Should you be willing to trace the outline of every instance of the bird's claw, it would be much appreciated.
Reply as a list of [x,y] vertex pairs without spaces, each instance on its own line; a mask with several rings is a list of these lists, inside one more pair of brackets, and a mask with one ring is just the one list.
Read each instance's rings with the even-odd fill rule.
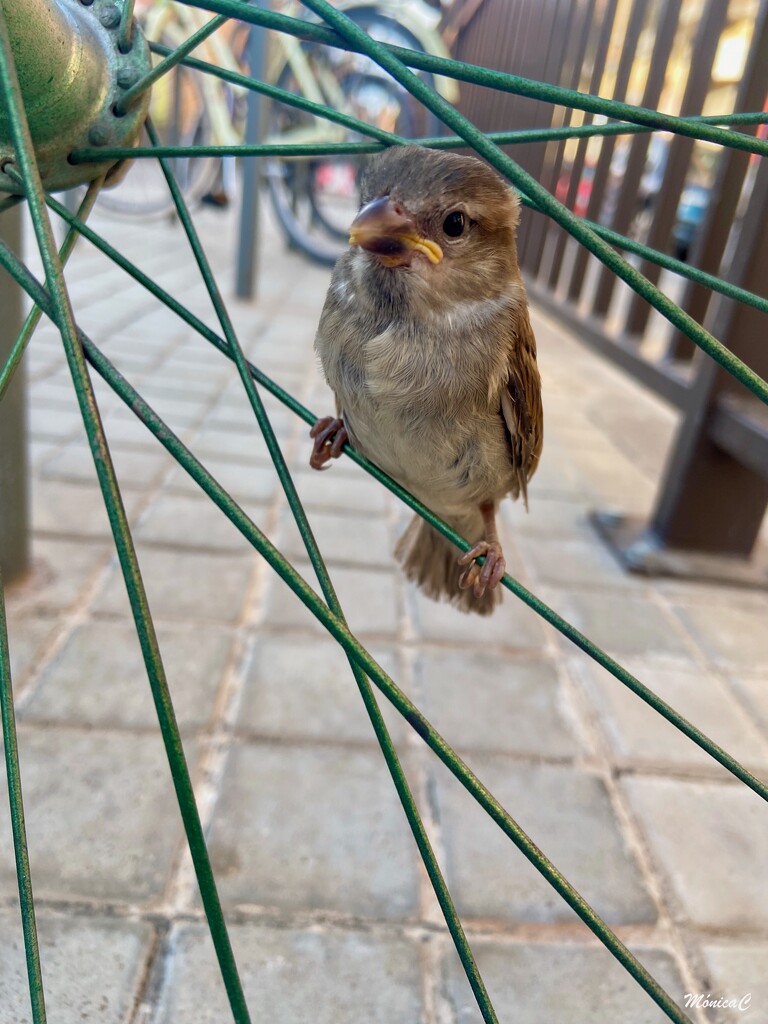
[[[473,588],[475,598],[481,598],[487,589],[492,590],[497,587],[506,570],[506,565],[502,550],[498,542],[488,542],[483,540],[478,542],[458,559],[459,564],[467,567],[460,577],[458,585],[460,589],[466,589]],[[481,566],[476,563],[474,559],[485,556],[485,563]]]
[[343,421],[339,418],[328,416],[317,420],[310,430],[310,436],[315,440],[309,462],[312,469],[319,470],[330,468],[327,464],[331,458],[338,458],[342,453],[343,448],[349,439]]

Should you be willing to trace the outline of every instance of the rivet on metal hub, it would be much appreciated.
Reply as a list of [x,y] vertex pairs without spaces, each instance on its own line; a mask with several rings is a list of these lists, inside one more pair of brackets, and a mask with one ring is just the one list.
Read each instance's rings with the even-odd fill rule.
[[[125,90],[152,70],[148,46],[138,30],[133,30],[129,52],[122,53],[119,45],[121,10],[112,0],[26,0],[22,3],[6,3],[1,7],[18,65],[19,82],[43,182],[47,190],[67,189],[108,174],[108,180],[117,180],[124,168],[112,160],[77,165],[67,159],[73,151],[91,146],[124,146],[134,144],[146,117],[150,90],[140,96],[123,117],[117,117],[113,109]],[[6,111],[0,109],[0,168],[14,156]],[[0,170],[0,193],[21,193],[19,184]]]

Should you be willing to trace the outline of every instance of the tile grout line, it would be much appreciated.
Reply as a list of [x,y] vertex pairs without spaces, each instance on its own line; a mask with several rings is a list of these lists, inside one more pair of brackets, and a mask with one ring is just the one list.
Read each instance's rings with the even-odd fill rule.
[[[605,730],[592,706],[589,695],[583,688],[575,658],[564,660],[562,667],[564,676],[582,710],[582,715],[586,728],[591,735],[600,777],[606,789],[620,831],[639,868],[641,877],[654,905],[662,944],[666,944],[680,972],[683,984],[690,991],[696,991],[703,975],[699,951],[690,949],[692,936],[686,934],[672,912],[677,903],[670,883],[654,857],[642,826],[620,786]],[[693,1019],[705,1024],[705,1015],[697,1010]]]

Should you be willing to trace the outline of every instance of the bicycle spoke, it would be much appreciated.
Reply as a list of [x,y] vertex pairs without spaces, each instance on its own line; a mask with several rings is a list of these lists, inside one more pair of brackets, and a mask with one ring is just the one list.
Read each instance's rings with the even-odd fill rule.
[[[750,772],[727,752],[681,715],[638,679],[518,581],[506,574],[501,583],[576,646],[582,650],[736,777],[768,802],[768,786]],[[87,238],[226,356],[231,357],[226,341],[88,227],[84,225],[75,225]],[[469,551],[470,545],[438,517],[399,484],[348,445],[344,453],[463,552]],[[317,416],[249,361],[248,368],[253,378],[288,408],[310,425],[317,421]],[[74,216],[49,196],[47,203],[69,223],[74,223]],[[0,246],[0,261],[9,266],[8,256]]]
[[[352,116],[325,105],[307,99],[303,96],[216,65],[195,58],[185,57],[181,64],[185,67],[211,75],[229,83],[257,93],[345,127],[353,131],[370,136],[387,144],[407,144],[413,141],[378,128]],[[171,48],[151,41],[150,48],[153,52],[168,56],[174,52]]]
[[116,112],[120,115],[124,115],[138,98],[159,79],[173,69],[187,55],[228,21],[228,17],[221,15],[213,18],[198,30],[148,73],[125,92],[116,104]]
[[[165,161],[159,160],[177,211],[226,340],[229,356],[234,362],[240,375],[246,394],[264,438],[309,558],[330,611],[346,626],[346,622],[341,605],[260,396],[257,391],[244,354],[180,189]],[[349,664],[410,827],[468,980],[474,992],[486,1024],[499,1023],[425,829],[400,761],[367,677],[351,656],[347,655]],[[157,135],[149,121],[146,127],[151,141],[157,143]]]
[[[625,968],[677,1024],[690,1024],[690,1020],[659,985],[631,952],[538,847],[363,646],[346,625],[326,604],[172,431],[83,333],[79,331],[79,340],[89,362],[223,512],[249,542],[265,559],[309,610],[324,626],[499,827]],[[52,307],[46,291],[6,248],[0,243],[0,260],[30,294],[34,301],[48,312]],[[467,541],[459,542],[468,550]]]
[[132,46],[134,29],[133,12],[134,12],[135,0],[123,0],[118,37],[118,45],[120,52],[125,53],[129,52]]
[[[42,312],[36,305],[30,312],[0,372],[0,401],[1,401],[19,365],[24,352],[39,322]],[[90,185],[75,216],[84,223],[91,212],[104,179],[99,179]],[[80,233],[71,226],[58,255],[63,267],[68,260]],[[9,169],[6,173],[20,181],[22,180]]]
[[[306,111],[319,117],[345,124],[354,130],[363,133],[367,131],[387,144],[391,144],[400,137],[376,128],[361,120],[343,114],[331,107],[311,101],[302,96],[220,66],[188,56],[181,63],[185,66]],[[656,129],[648,125],[619,121],[614,123],[597,123],[485,133],[488,138],[500,145],[630,134],[653,133]],[[711,115],[696,115],[685,119],[686,123],[716,126],[731,125],[747,126],[768,124],[768,114],[765,110],[752,112]],[[455,136],[435,136],[406,140],[410,145],[415,143],[438,149],[466,148],[465,140]],[[152,40],[149,44],[151,51],[162,55],[170,55],[174,50]]]
[[[33,148],[4,19],[0,17],[0,83],[3,89],[17,161],[20,169],[49,289],[45,301],[38,302],[59,328],[117,551],[154,699],[182,819],[199,884],[203,903],[235,1020],[239,1024],[251,1024],[217,892],[157,639],[125,510],[71,307],[45,203],[45,198]],[[13,255],[3,244],[3,256]]]
[[0,719],[2,723],[5,762],[16,870],[33,1024],[46,1024],[45,1002],[25,820],[14,706],[3,582],[0,569]]
[[[325,0],[303,0],[307,7],[337,29],[348,43],[356,46],[373,59],[460,136],[509,180],[530,198],[547,214],[675,326],[763,402],[768,405],[768,383],[663,293],[552,195],[518,164],[485,137],[483,133],[420,79],[382,45],[371,39],[347,16],[334,8]],[[718,133],[721,129],[708,128],[706,131]],[[768,155],[768,143],[762,143],[763,148]],[[703,139],[705,129],[700,126]]]
[[[467,63],[389,44],[379,44],[382,51],[406,67],[504,92],[510,93],[642,125],[654,131],[665,131],[764,156],[768,154],[768,141],[702,124],[700,120],[661,113],[655,110],[621,102]],[[273,29],[308,41],[317,42],[371,56],[368,46],[369,38],[349,39],[339,31],[257,7],[239,0],[179,0],[188,6],[220,13],[247,23]]]

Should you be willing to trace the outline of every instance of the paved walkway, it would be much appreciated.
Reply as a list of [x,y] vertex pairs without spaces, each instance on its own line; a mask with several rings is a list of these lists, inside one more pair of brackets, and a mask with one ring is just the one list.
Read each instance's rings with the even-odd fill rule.
[[[128,507],[252,1018],[272,1024],[474,1024],[479,1020],[345,660],[308,613],[126,409],[99,382],[105,425]],[[322,476],[309,472],[306,426],[270,399],[269,407],[353,629],[522,825],[679,1002],[688,993],[752,1000],[748,1010],[689,1011],[696,1020],[768,1022],[768,808],[509,594],[490,621],[476,621],[424,600],[403,580],[390,553],[406,513],[347,459]],[[30,846],[51,1024],[221,1024],[230,1019],[201,910],[121,578],[58,339],[44,323],[30,349],[34,574],[8,596]],[[509,569],[753,770],[768,776],[768,597],[754,592],[629,578],[596,538],[586,520],[588,509],[616,504],[640,513],[649,508],[675,421],[666,408],[534,311],[545,385],[546,441],[544,460],[531,489],[531,514],[509,504],[503,515]],[[644,1024],[665,1019],[388,705],[384,710],[501,1020],[521,1024]],[[233,367],[84,243],[68,273],[79,322],[302,571],[312,576]],[[329,275],[294,256],[266,229],[258,303],[230,305],[248,355],[320,414],[332,409],[312,353],[312,338]],[[215,321],[177,225],[120,225],[95,215],[94,223],[195,312]],[[7,810],[0,800],[0,1024],[19,1024],[29,1016]],[[203,209],[198,224],[229,295],[236,229],[233,215]]]

